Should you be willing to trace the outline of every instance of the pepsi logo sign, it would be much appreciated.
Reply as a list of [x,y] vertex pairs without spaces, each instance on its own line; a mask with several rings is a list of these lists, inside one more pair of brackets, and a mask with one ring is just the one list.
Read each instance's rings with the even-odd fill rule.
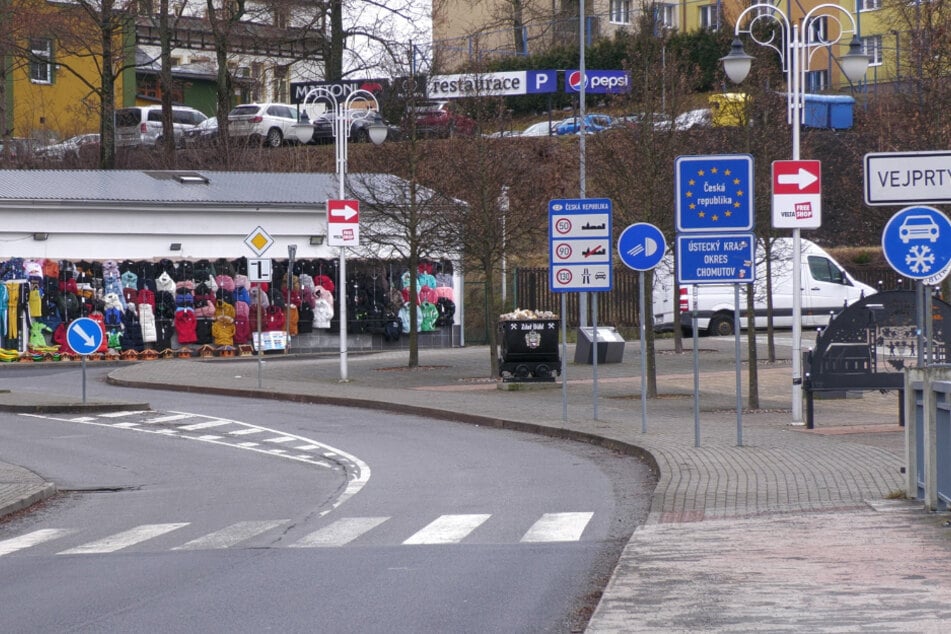
[[578,70],[571,72],[568,76],[567,84],[572,90],[576,92],[580,92],[581,86],[582,81],[588,79]]
[[583,81],[584,83],[585,91],[600,94],[614,94],[631,92],[630,73],[626,71],[605,70],[589,71],[583,73],[579,70],[566,71],[565,90],[569,93],[575,93],[580,92]]

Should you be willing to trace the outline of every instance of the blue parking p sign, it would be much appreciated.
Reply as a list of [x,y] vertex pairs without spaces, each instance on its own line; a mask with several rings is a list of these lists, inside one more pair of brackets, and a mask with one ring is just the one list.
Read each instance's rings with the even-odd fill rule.
[[882,244],[884,256],[894,270],[906,277],[922,281],[926,284],[933,285],[941,281],[951,270],[951,222],[943,212],[930,206],[916,206],[905,208],[893,215],[886,225],[882,235]]

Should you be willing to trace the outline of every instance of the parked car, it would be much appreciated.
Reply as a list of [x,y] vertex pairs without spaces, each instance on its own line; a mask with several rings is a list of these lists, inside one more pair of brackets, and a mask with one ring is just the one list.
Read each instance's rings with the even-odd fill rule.
[[547,121],[543,121],[531,125],[521,132],[519,136],[549,136],[553,134],[556,123],[550,123]]
[[183,132],[181,139],[180,146],[187,148],[199,147],[212,145],[218,140],[218,121],[217,117],[211,117],[196,126]]
[[415,118],[413,124],[417,136],[446,138],[458,135],[469,136],[478,133],[478,125],[476,121],[458,111],[452,101],[433,101],[418,105],[409,111],[408,115]]
[[98,133],[88,133],[71,137],[62,142],[41,147],[35,152],[38,157],[54,160],[77,159],[81,156],[99,152],[100,136]]
[[279,147],[286,143],[307,143],[311,141],[313,131],[311,125],[301,125],[297,109],[294,105],[279,103],[254,103],[236,106],[228,115],[228,133],[229,137],[274,148]]
[[4,155],[4,151],[9,154],[10,158],[14,158],[25,159],[34,156],[42,145],[37,139],[14,137],[9,137],[4,139],[0,139],[0,156]]
[[[367,109],[353,109],[347,112],[347,118],[350,123],[349,140],[353,142],[370,142],[370,127],[375,126],[384,126],[387,130],[386,140],[398,140],[401,133],[400,128],[386,121],[378,111]],[[315,117],[312,122],[314,127],[312,143],[332,142],[334,138],[334,126],[336,117],[334,111],[329,111]]]
[[616,119],[616,123],[620,126],[635,127],[647,125],[652,125],[655,130],[669,130],[673,122],[666,114],[653,112],[642,112],[640,113],[633,113],[621,116]]
[[[584,118],[585,129],[586,133],[593,133],[600,132],[614,126],[615,122],[611,116],[602,114],[586,114]],[[567,119],[560,123],[555,129],[556,135],[563,135],[576,134],[580,133],[581,127],[581,118],[576,116]]]
[[[162,107],[157,105],[151,106],[138,106],[118,109],[115,113],[115,131],[116,147],[152,146],[161,145],[164,141],[164,135]],[[207,119],[206,115],[199,110],[186,106],[174,105],[172,109],[173,134],[177,145],[184,131],[197,125]]]
[[696,128],[707,128],[712,126],[712,114],[710,108],[703,108],[688,111],[679,115],[674,119],[673,128],[676,131],[684,131]]

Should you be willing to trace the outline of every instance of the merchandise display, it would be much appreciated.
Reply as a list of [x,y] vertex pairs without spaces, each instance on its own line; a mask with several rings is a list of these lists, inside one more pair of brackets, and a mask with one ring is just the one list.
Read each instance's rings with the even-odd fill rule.
[[[291,272],[287,260],[273,260],[271,282],[249,282],[245,257],[235,260],[77,261],[11,258],[0,261],[0,362],[55,360],[76,357],[67,344],[67,327],[78,317],[91,317],[102,329],[102,347],[89,357],[129,360],[243,355],[258,331],[284,331],[293,340],[324,331],[339,332],[337,297],[346,296],[347,332],[379,335],[387,342],[399,341],[401,333],[409,332],[408,315],[412,296],[416,301],[419,332],[431,332],[454,325],[455,304],[451,263],[421,261],[414,278],[396,262],[355,262],[348,271],[346,294],[338,293],[336,261],[328,260],[294,260]],[[410,293],[410,279],[416,279],[415,293]]]

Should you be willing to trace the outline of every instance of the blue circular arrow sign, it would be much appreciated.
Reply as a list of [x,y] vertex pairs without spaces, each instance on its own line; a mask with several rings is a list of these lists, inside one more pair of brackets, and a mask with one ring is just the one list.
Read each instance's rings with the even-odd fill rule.
[[884,256],[893,269],[902,275],[912,279],[922,280],[929,284],[940,282],[951,266],[951,222],[945,214],[939,210],[928,206],[906,207],[893,215],[886,225],[882,235],[882,244]]
[[662,260],[666,251],[666,242],[662,232],[654,225],[646,223],[636,223],[627,227],[620,235],[617,246],[619,256],[623,263],[630,268],[637,271],[648,271],[656,267]]
[[83,355],[91,354],[99,349],[103,341],[104,335],[99,323],[90,318],[83,317],[78,318],[71,322],[67,328],[67,344],[76,354]]

